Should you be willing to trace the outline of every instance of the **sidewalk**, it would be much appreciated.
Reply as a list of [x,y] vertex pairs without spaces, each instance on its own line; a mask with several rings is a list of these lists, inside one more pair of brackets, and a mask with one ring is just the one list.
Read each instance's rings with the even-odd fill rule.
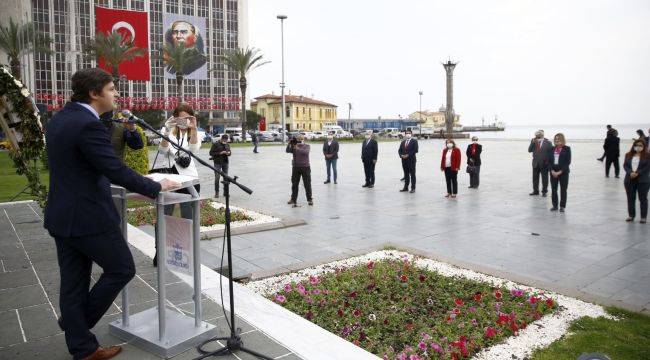
[[[54,241],[43,227],[40,209],[33,203],[0,206],[0,321],[3,325],[0,329],[0,359],[32,359],[36,358],[59,359],[70,359],[63,334],[56,323],[59,312],[59,272]],[[156,269],[152,267],[151,260],[136,249],[131,247],[136,267],[136,277],[130,282],[130,311],[134,313],[156,306],[157,301],[156,283],[157,283]],[[159,359],[108,334],[108,323],[121,317],[122,297],[118,296],[112,307],[93,330],[102,346],[121,344],[124,351],[116,359]],[[242,338],[247,347],[278,359],[292,360],[298,357],[238,317],[236,322],[242,331]],[[168,306],[182,313],[193,315],[192,289],[169,272],[166,277]],[[226,334],[227,327],[221,307],[214,302],[203,297],[203,320],[218,326],[221,337]],[[191,349],[173,359],[191,359],[199,355],[195,349]],[[219,359],[254,359],[246,354],[236,354]],[[93,283],[101,273],[101,269],[96,266],[93,270]]]

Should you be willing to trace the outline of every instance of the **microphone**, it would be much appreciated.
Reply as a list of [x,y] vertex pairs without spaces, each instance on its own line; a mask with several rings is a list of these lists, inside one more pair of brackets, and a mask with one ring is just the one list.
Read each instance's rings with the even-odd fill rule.
[[115,113],[111,119],[111,121],[119,123],[141,124],[142,120],[138,118],[134,115],[128,110],[120,110]]

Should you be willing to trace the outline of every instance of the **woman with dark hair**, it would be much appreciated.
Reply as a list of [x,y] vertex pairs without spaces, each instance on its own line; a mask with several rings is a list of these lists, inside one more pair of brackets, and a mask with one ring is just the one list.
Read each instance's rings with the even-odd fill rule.
[[552,195],[552,206],[551,211],[558,211],[558,184],[560,188],[560,206],[559,211],[564,213],[567,201],[567,190],[570,170],[569,168],[571,161],[571,151],[570,147],[566,145],[566,141],[565,136],[561,133],[557,133],[554,138],[554,147],[550,149],[548,158],[551,159],[550,168]]
[[644,141],[647,146],[649,141],[650,141],[650,137],[646,137],[643,130],[642,129],[638,129],[636,132],[639,137],[636,139],[634,140],[640,140]]
[[627,222],[632,222],[636,214],[636,199],[637,193],[639,198],[641,216],[640,223],[644,224],[646,223],[648,208],[648,192],[650,188],[650,161],[647,149],[647,144],[643,140],[635,140],[631,149],[626,155],[623,167],[626,173],[624,184],[627,195],[628,209],[628,215]]
[[453,139],[447,139],[445,143],[445,149],[443,150],[441,162],[441,169],[445,174],[447,190],[446,198],[455,198],[457,193],[458,186],[457,181],[457,175],[461,165],[461,152],[459,148],[457,148]]

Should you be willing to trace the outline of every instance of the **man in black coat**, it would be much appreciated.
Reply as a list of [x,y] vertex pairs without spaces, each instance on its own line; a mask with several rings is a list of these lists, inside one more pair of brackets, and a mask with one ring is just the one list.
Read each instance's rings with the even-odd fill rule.
[[543,130],[538,130],[535,134],[535,138],[532,139],[528,149],[528,152],[532,154],[532,158],[533,192],[529,195],[539,195],[539,178],[542,177],[542,196],[547,196],[549,177],[549,151],[553,149],[553,145],[549,140],[545,138]]
[[480,177],[481,161],[482,145],[478,143],[478,137],[474,136],[472,138],[472,143],[468,145],[466,152],[468,168],[470,179],[470,184],[469,188],[477,189],[479,187]]
[[[140,175],[126,166],[115,154],[107,128],[99,121],[99,114],[113,110],[116,93],[111,74],[96,68],[77,71],[72,78],[72,99],[48,123],[46,131],[46,146],[50,176],[48,201],[44,211],[44,226],[55,240],[60,271],[60,304],[61,316],[59,324],[64,332],[68,349],[75,359],[90,357],[94,359],[108,359],[120,352],[122,347],[116,346],[103,349],[90,331],[105,313],[121,290],[135,274],[135,267],[131,253],[120,229],[121,220],[112,199],[110,184],[114,183],[132,191],[154,198],[159,193],[180,185],[165,179],[159,183]],[[93,261],[102,268],[103,273],[89,292]]]
[[405,133],[405,139],[401,143],[398,150],[398,153],[402,161],[402,166],[404,174],[405,183],[403,188],[399,191],[404,192],[408,191],[409,184],[411,184],[411,193],[415,193],[416,181],[416,155],[418,151],[418,143],[416,139],[412,139],[412,132],[408,129]]
[[362,187],[370,188],[374,188],[375,178],[375,166],[377,161],[378,151],[378,146],[377,141],[372,138],[372,132],[368,131],[365,136],[365,139],[362,144],[362,148],[361,157],[363,163],[365,175],[365,183]]
[[[215,168],[220,170],[227,174],[229,165],[229,158],[231,155],[231,151],[230,147],[228,143],[228,135],[223,134],[219,140],[212,145],[209,153],[212,160]],[[219,188],[220,174],[215,172],[215,193],[214,197],[217,198],[219,197]]]
[[620,153],[620,140],[618,136],[618,132],[616,130],[612,130],[608,132],[608,133],[603,145],[606,162],[605,167],[606,177],[609,177],[610,168],[613,163],[615,172],[615,177],[619,179],[620,169],[619,161]]
[[327,184],[330,183],[332,173],[333,171],[333,178],[334,184],[337,184],[337,163],[339,148],[339,144],[334,138],[332,133],[329,133],[323,145],[323,152],[325,159],[326,163],[327,175],[327,180],[323,183]]

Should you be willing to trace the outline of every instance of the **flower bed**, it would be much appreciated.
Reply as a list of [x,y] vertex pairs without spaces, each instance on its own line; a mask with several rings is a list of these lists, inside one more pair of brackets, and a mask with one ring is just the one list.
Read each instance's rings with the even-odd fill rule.
[[[253,290],[263,294],[282,306],[373,353],[386,359],[461,359],[475,355],[483,359],[500,359],[515,356],[526,356],[535,348],[564,334],[570,321],[580,316],[602,316],[604,312],[601,307],[559,296],[563,302],[559,306],[557,301],[541,291],[427,259],[422,259],[394,251],[382,251],[357,258],[309,269],[282,277],[265,279],[248,285]],[[564,309],[564,302],[570,309]]]
[[[150,205],[143,206],[140,203],[139,206],[133,208],[129,208],[127,212],[128,223],[135,226],[140,226],[148,224],[152,225],[155,224],[156,212],[155,207]],[[201,201],[201,227],[208,227],[225,223],[225,208],[217,208],[212,205],[212,201]],[[231,213],[231,218],[232,222],[243,221],[249,221],[253,219],[241,210],[233,210]]]

